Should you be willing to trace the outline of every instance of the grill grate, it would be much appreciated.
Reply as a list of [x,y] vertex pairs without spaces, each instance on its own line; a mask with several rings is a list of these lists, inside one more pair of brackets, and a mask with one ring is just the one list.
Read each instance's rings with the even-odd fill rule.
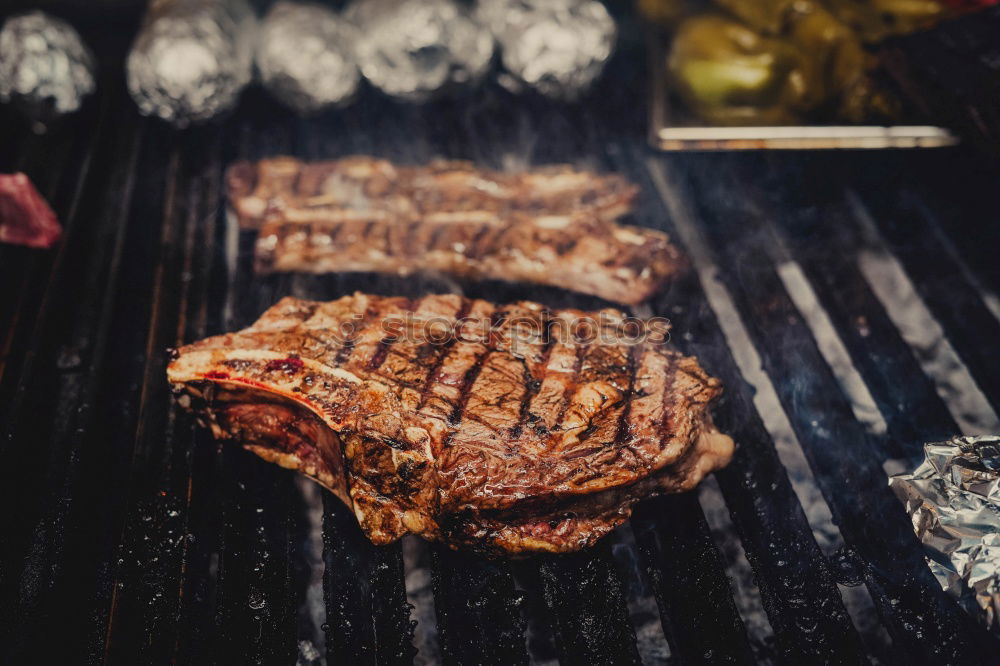
[[[935,587],[903,512],[886,487],[885,461],[912,461],[922,442],[969,428],[996,426],[999,376],[990,354],[1000,325],[988,299],[1000,282],[987,244],[999,231],[984,227],[996,173],[958,150],[931,155],[654,156],[643,147],[643,105],[622,91],[641,91],[641,55],[626,51],[588,104],[562,108],[491,89],[479,97],[414,108],[391,105],[368,93],[356,108],[313,120],[294,120],[256,94],[224,125],[178,134],[136,115],[112,71],[87,111],[42,138],[29,135],[2,110],[0,167],[27,171],[67,224],[66,242],[49,254],[0,245],[0,403],[5,464],[0,475],[5,511],[0,574],[0,640],[8,663],[113,662],[309,663],[314,651],[325,651],[328,663],[396,664],[438,657],[446,663],[861,663],[988,663],[999,645]],[[636,222],[665,229],[685,247],[697,269],[648,306],[674,321],[676,342],[727,384],[716,421],[740,443],[733,465],[714,476],[729,518],[720,522],[709,491],[643,502],[626,530],[584,554],[496,563],[431,545],[374,547],[361,534],[352,515],[325,492],[320,545],[295,476],[234,447],[220,447],[170,403],[162,349],[248,323],[283,294],[329,299],[356,289],[404,294],[456,288],[439,278],[401,279],[360,275],[255,277],[250,262],[251,239],[227,227],[220,187],[226,163],[281,152],[312,158],[364,152],[410,162],[442,154],[499,167],[559,161],[621,171],[644,188]],[[908,337],[859,259],[865,254],[897,260],[972,380],[949,388]],[[787,266],[797,266],[843,345],[885,425],[885,432],[867,427],[793,294]],[[489,283],[464,286],[470,296],[593,308],[599,301],[550,289]],[[776,432],[765,386],[746,382],[748,353],[758,354],[792,434]],[[636,627],[636,603],[651,596],[657,603],[663,634]],[[413,626],[407,599],[433,604],[436,626]],[[802,489],[815,482],[837,526],[825,525]],[[429,596],[403,581],[416,568],[429,568]],[[767,617],[747,617],[746,593],[757,598]],[[788,436],[810,470],[789,464]],[[321,581],[310,553],[321,547],[324,568]],[[736,343],[734,326],[749,338],[751,350]]]
[[[932,657],[941,661],[974,659],[975,644],[957,638],[967,619],[935,589],[908,521],[887,487],[878,445],[853,416],[851,405],[820,352],[805,321],[789,297],[774,266],[746,258],[768,256],[767,238],[756,230],[762,216],[755,219],[753,207],[732,198],[737,175],[716,172],[696,183],[703,193],[701,201],[713,201],[713,207],[702,206],[706,235],[719,254],[720,262],[731,268],[718,274],[730,292],[754,342],[813,470],[835,520],[847,543],[864,562],[861,573],[897,649],[913,662]],[[923,623],[924,629],[914,633],[911,628]]]

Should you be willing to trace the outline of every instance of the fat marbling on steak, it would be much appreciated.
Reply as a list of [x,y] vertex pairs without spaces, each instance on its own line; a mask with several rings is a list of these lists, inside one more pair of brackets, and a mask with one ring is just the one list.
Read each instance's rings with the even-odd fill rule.
[[714,428],[707,408],[722,389],[693,359],[675,352],[663,340],[662,330],[621,340],[629,322],[617,311],[550,310],[529,301],[502,306],[452,295],[433,295],[414,300],[357,294],[326,303],[285,298],[247,329],[202,340],[178,350],[167,375],[181,401],[221,438],[234,440],[267,460],[301,471],[330,489],[354,512],[367,536],[377,544],[389,543],[409,533],[482,552],[514,554],[572,551],[593,543],[627,518],[635,501],[659,493],[686,491],[730,459],[734,442]]
[[289,157],[275,157],[254,162],[240,161],[229,167],[226,178],[229,201],[243,227],[258,228],[269,211],[279,210],[288,222],[305,222],[385,216],[409,218],[475,211],[484,214],[503,215],[514,212],[544,215],[561,215],[584,212],[609,221],[628,213],[638,189],[618,175],[589,173],[562,164],[518,172],[502,172],[479,168],[463,161],[435,161],[423,166],[403,166],[368,156],[354,156],[336,160],[305,162]]

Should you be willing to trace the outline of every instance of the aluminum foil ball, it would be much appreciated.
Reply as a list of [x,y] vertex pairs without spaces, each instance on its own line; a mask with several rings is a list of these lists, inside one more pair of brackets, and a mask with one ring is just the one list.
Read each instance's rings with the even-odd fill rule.
[[153,0],[126,61],[128,90],[143,114],[157,116],[180,127],[207,120],[234,106],[242,90],[251,81],[256,18],[245,0]]
[[361,36],[356,51],[361,72],[372,84],[391,96],[410,101],[424,101],[437,92],[447,88],[472,84],[482,79],[490,68],[495,43],[490,32],[480,25],[454,0],[358,0],[349,7],[346,15],[359,27]]
[[483,24],[489,26],[500,46],[502,63],[517,87],[527,86],[549,97],[565,100],[574,100],[587,90],[599,76],[613,51],[617,34],[615,22],[601,3],[595,0],[480,0],[475,14]]
[[354,57],[354,48],[358,36],[356,28],[329,9],[320,5],[282,0],[272,7],[261,24],[256,51],[256,63],[263,85],[272,95],[298,112],[305,114],[316,112],[327,107],[345,104],[351,100],[358,88],[360,76]]
[[961,606],[995,632],[1000,632],[1000,435],[954,437],[948,441],[929,443],[924,446],[925,459],[912,473],[893,476],[888,485],[904,506],[917,537],[924,546],[928,566],[943,590],[955,598]]
[[33,119],[43,124],[57,117],[78,110],[85,97],[95,90],[93,55],[83,43],[78,33],[67,22],[38,11],[8,17],[0,32],[0,100],[17,104]]

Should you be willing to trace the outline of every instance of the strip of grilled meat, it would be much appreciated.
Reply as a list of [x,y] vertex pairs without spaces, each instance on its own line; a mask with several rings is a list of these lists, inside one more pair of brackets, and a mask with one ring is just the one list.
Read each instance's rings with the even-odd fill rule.
[[257,269],[262,272],[287,271],[320,273],[354,271],[406,274],[422,271],[438,271],[470,279],[484,278],[539,283],[596,295],[611,301],[634,305],[649,298],[663,283],[686,265],[663,232],[613,223],[630,209],[637,189],[617,175],[592,174],[561,165],[511,174],[480,169],[466,162],[434,162],[426,166],[408,167],[369,157],[351,157],[333,161],[306,163],[286,156],[253,162],[239,162],[230,167],[227,177],[230,201],[243,226],[261,229],[257,249]]
[[288,222],[328,221],[353,216],[369,219],[381,217],[412,219],[434,214],[465,213],[491,214],[495,217],[517,212],[533,215],[566,215],[582,211],[609,221],[628,213],[638,189],[617,175],[582,172],[567,166],[555,166],[513,173],[499,172],[478,168],[467,162],[437,161],[425,166],[397,166],[388,161],[365,156],[355,156],[332,161],[304,162],[286,156],[251,162],[237,162],[228,169],[227,182],[229,200],[243,227],[258,228],[270,211],[278,210]]
[[260,231],[256,248],[256,264],[258,272],[287,271],[320,273],[358,271],[406,274],[424,271],[442,272],[468,279],[493,279],[543,284],[594,295],[615,303],[636,304],[646,300],[686,263],[664,233],[639,227],[618,225],[586,215],[537,217],[514,214],[502,221],[491,214],[450,213],[406,222],[395,218],[287,222],[280,213],[269,218]]
[[620,341],[627,320],[614,309],[591,314],[572,310],[551,311],[530,301],[498,306],[453,295],[434,295],[414,300],[357,294],[324,304],[286,297],[245,330],[206,339],[182,348],[168,367],[168,377],[181,401],[220,437],[236,440],[265,459],[302,472],[325,485],[352,509],[370,540],[383,545],[411,532],[453,546],[500,554],[573,551],[589,545],[625,520],[635,500],[660,493],[686,491],[731,458],[733,441],[715,430],[707,409],[722,387],[702,370],[695,359],[678,354],[657,337]]

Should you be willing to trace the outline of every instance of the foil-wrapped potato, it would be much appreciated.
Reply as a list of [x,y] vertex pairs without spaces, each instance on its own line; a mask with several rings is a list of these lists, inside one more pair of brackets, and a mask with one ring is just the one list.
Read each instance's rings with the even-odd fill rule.
[[280,0],[269,11],[261,23],[255,55],[255,60],[262,84],[275,97],[301,114],[315,113],[325,108],[344,105],[352,100],[359,86],[360,76],[354,57],[354,51],[358,36],[356,28],[329,8],[318,4]]
[[928,566],[943,590],[958,601],[959,605],[995,633],[1000,634],[1000,437],[992,435],[959,437],[942,442],[927,443],[924,448],[924,460],[912,473],[893,476],[888,484],[903,505],[917,537],[924,546]]
[[595,0],[481,0],[477,7],[477,16],[492,32],[501,48],[501,58],[506,74],[500,81],[513,90],[532,89],[548,97],[569,101],[577,99],[589,89],[601,74],[615,47],[617,32],[616,24],[602,3]]
[[0,30],[0,101],[14,103],[36,124],[37,131],[44,131],[45,125],[59,117],[79,109],[85,97],[95,90],[95,62],[92,54],[73,27],[64,21],[40,11],[34,11],[9,17]]
[[405,101],[422,102],[443,91],[478,83],[490,69],[494,51],[494,39],[487,30],[473,19],[465,8],[452,0],[355,0],[344,15],[361,29],[356,51],[360,70],[367,80],[386,94]]
[[233,107],[252,77],[256,17],[246,0],[152,0],[126,61],[126,69],[128,90],[143,114],[157,116],[179,127],[206,121]]

